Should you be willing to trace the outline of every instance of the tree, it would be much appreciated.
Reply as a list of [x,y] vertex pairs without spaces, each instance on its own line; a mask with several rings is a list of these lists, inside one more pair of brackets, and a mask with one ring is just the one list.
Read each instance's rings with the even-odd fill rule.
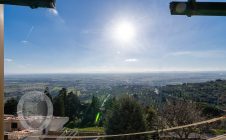
[[54,116],[63,116],[61,117],[65,116],[65,103],[67,92],[66,88],[62,88],[59,92],[59,94],[54,98],[53,103],[53,108],[54,108],[53,112]]
[[107,100],[106,101],[104,105],[104,106],[101,107],[101,114],[98,124],[99,126],[103,126],[105,121],[106,121],[106,117],[109,111],[111,111],[116,103],[116,99],[117,98],[113,97],[111,98],[110,98]]
[[48,115],[48,107],[46,101],[40,101],[39,103],[38,101],[37,110],[37,115],[46,116]]
[[[119,134],[128,133],[141,132],[146,130],[145,119],[143,113],[142,108],[132,97],[128,96],[124,96],[119,99],[115,105],[112,110],[108,115],[106,119],[105,128],[106,135],[107,134]],[[111,138],[113,140],[128,140],[132,139],[137,140],[144,140],[148,137],[139,135],[140,136],[130,136]]]
[[203,108],[202,113],[202,115],[208,118],[218,117],[223,115],[224,113],[224,111],[219,109],[219,108],[209,105],[205,105]]
[[94,96],[93,95],[91,103],[85,113],[81,123],[82,127],[90,127],[95,126],[95,120],[97,115],[100,111],[100,102],[98,98]]
[[51,95],[48,87],[46,87],[44,91],[44,93],[47,97],[48,96],[52,103],[52,96]]
[[[37,114],[42,116],[46,116],[48,112],[48,106],[46,101],[45,100],[43,101],[39,101],[38,105],[37,106]],[[50,96],[49,88],[47,86],[44,91],[44,95],[46,95],[48,97],[51,102],[52,103],[53,103],[52,98],[51,94]]]
[[62,98],[65,103],[67,94],[67,89],[66,88],[62,88],[59,92],[59,95],[58,96],[62,97]]
[[9,98],[11,99],[7,100],[4,106],[4,114],[8,114],[15,115],[17,114],[17,107],[18,101],[14,98]]
[[53,112],[54,116],[59,116],[64,117],[65,116],[65,112],[64,101],[62,97],[58,96],[56,97],[55,97],[53,101],[53,105],[54,111]]
[[[161,115],[165,120],[166,126],[169,127],[173,127],[186,125],[201,121],[202,119],[201,115],[201,111],[198,108],[195,103],[189,101],[183,100],[185,101],[175,101],[168,103],[163,106],[162,115]],[[180,138],[181,139],[188,139],[189,135],[194,132],[196,132],[198,128],[194,127],[191,127],[187,128],[179,129],[175,131],[174,131]]]
[[158,120],[156,111],[151,107],[150,108],[149,106],[145,108],[145,117],[148,131],[149,130],[156,130],[158,127],[157,120]]
[[111,97],[113,98],[109,98],[105,103],[103,107],[104,112],[107,113],[107,111],[111,110],[114,106],[116,102],[116,97]]
[[80,109],[80,101],[77,95],[76,95],[72,92],[71,92],[66,96],[65,107],[65,115],[69,117],[71,121],[72,120],[76,118],[74,117],[78,117]]

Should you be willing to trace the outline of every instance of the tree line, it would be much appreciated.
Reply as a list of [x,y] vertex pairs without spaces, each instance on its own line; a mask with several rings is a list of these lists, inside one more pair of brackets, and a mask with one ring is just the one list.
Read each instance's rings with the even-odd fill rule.
[[[204,106],[191,101],[186,99],[182,100],[167,100],[160,108],[156,107],[144,105],[138,99],[132,95],[122,95],[115,97],[111,97],[106,101],[104,106],[102,101],[98,97],[92,96],[91,102],[82,102],[76,94],[72,92],[68,92],[66,88],[62,88],[59,92],[57,96],[52,97],[50,93],[49,88],[45,88],[44,94],[48,96],[52,102],[54,110],[52,115],[56,116],[69,117],[69,122],[64,126],[70,128],[81,128],[99,126],[104,128],[106,134],[119,134],[139,132],[154,130],[160,130],[166,128],[190,124],[201,121],[209,117],[214,117],[218,112],[220,116],[221,114],[217,109],[211,106]],[[204,130],[201,128],[194,127],[192,128],[179,130],[168,134],[173,136],[171,137],[188,138],[191,133],[200,133]],[[7,100],[5,104],[5,114],[16,114],[16,107],[18,103],[18,99],[12,98]],[[151,137],[159,138],[159,134],[155,134],[151,136],[146,135],[134,136],[130,136],[111,138],[113,140],[130,140],[128,139],[145,140]]]

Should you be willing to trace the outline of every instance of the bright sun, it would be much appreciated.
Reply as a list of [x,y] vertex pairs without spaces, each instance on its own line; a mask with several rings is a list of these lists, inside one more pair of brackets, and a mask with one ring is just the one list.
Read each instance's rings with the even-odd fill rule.
[[126,43],[133,41],[133,40],[135,37],[136,33],[134,25],[130,22],[126,21],[122,21],[124,22],[117,23],[113,29],[113,37],[117,40],[121,42]]

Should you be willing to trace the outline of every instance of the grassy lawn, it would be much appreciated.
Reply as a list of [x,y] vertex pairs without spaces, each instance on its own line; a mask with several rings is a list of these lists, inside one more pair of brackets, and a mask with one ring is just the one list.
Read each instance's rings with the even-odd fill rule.
[[211,132],[211,134],[216,135],[222,135],[226,133],[226,130],[224,129],[212,129]]
[[80,128],[77,130],[82,131],[96,132],[104,132],[104,128],[102,127],[90,127],[88,128]]
[[90,127],[86,128],[76,128],[72,129],[68,128],[65,128],[65,130],[78,130],[80,132],[97,132],[104,133],[104,128],[102,127]]

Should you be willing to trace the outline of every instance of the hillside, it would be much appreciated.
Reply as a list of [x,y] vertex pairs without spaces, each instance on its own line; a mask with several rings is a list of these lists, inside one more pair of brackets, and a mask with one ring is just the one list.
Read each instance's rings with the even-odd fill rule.
[[220,107],[226,108],[226,80],[217,80],[215,81],[211,81],[200,83],[185,83],[181,85],[170,85],[164,86],[159,89],[161,94],[165,95],[165,97],[173,97],[181,99],[187,99],[192,100],[198,102],[206,103],[219,106]]

